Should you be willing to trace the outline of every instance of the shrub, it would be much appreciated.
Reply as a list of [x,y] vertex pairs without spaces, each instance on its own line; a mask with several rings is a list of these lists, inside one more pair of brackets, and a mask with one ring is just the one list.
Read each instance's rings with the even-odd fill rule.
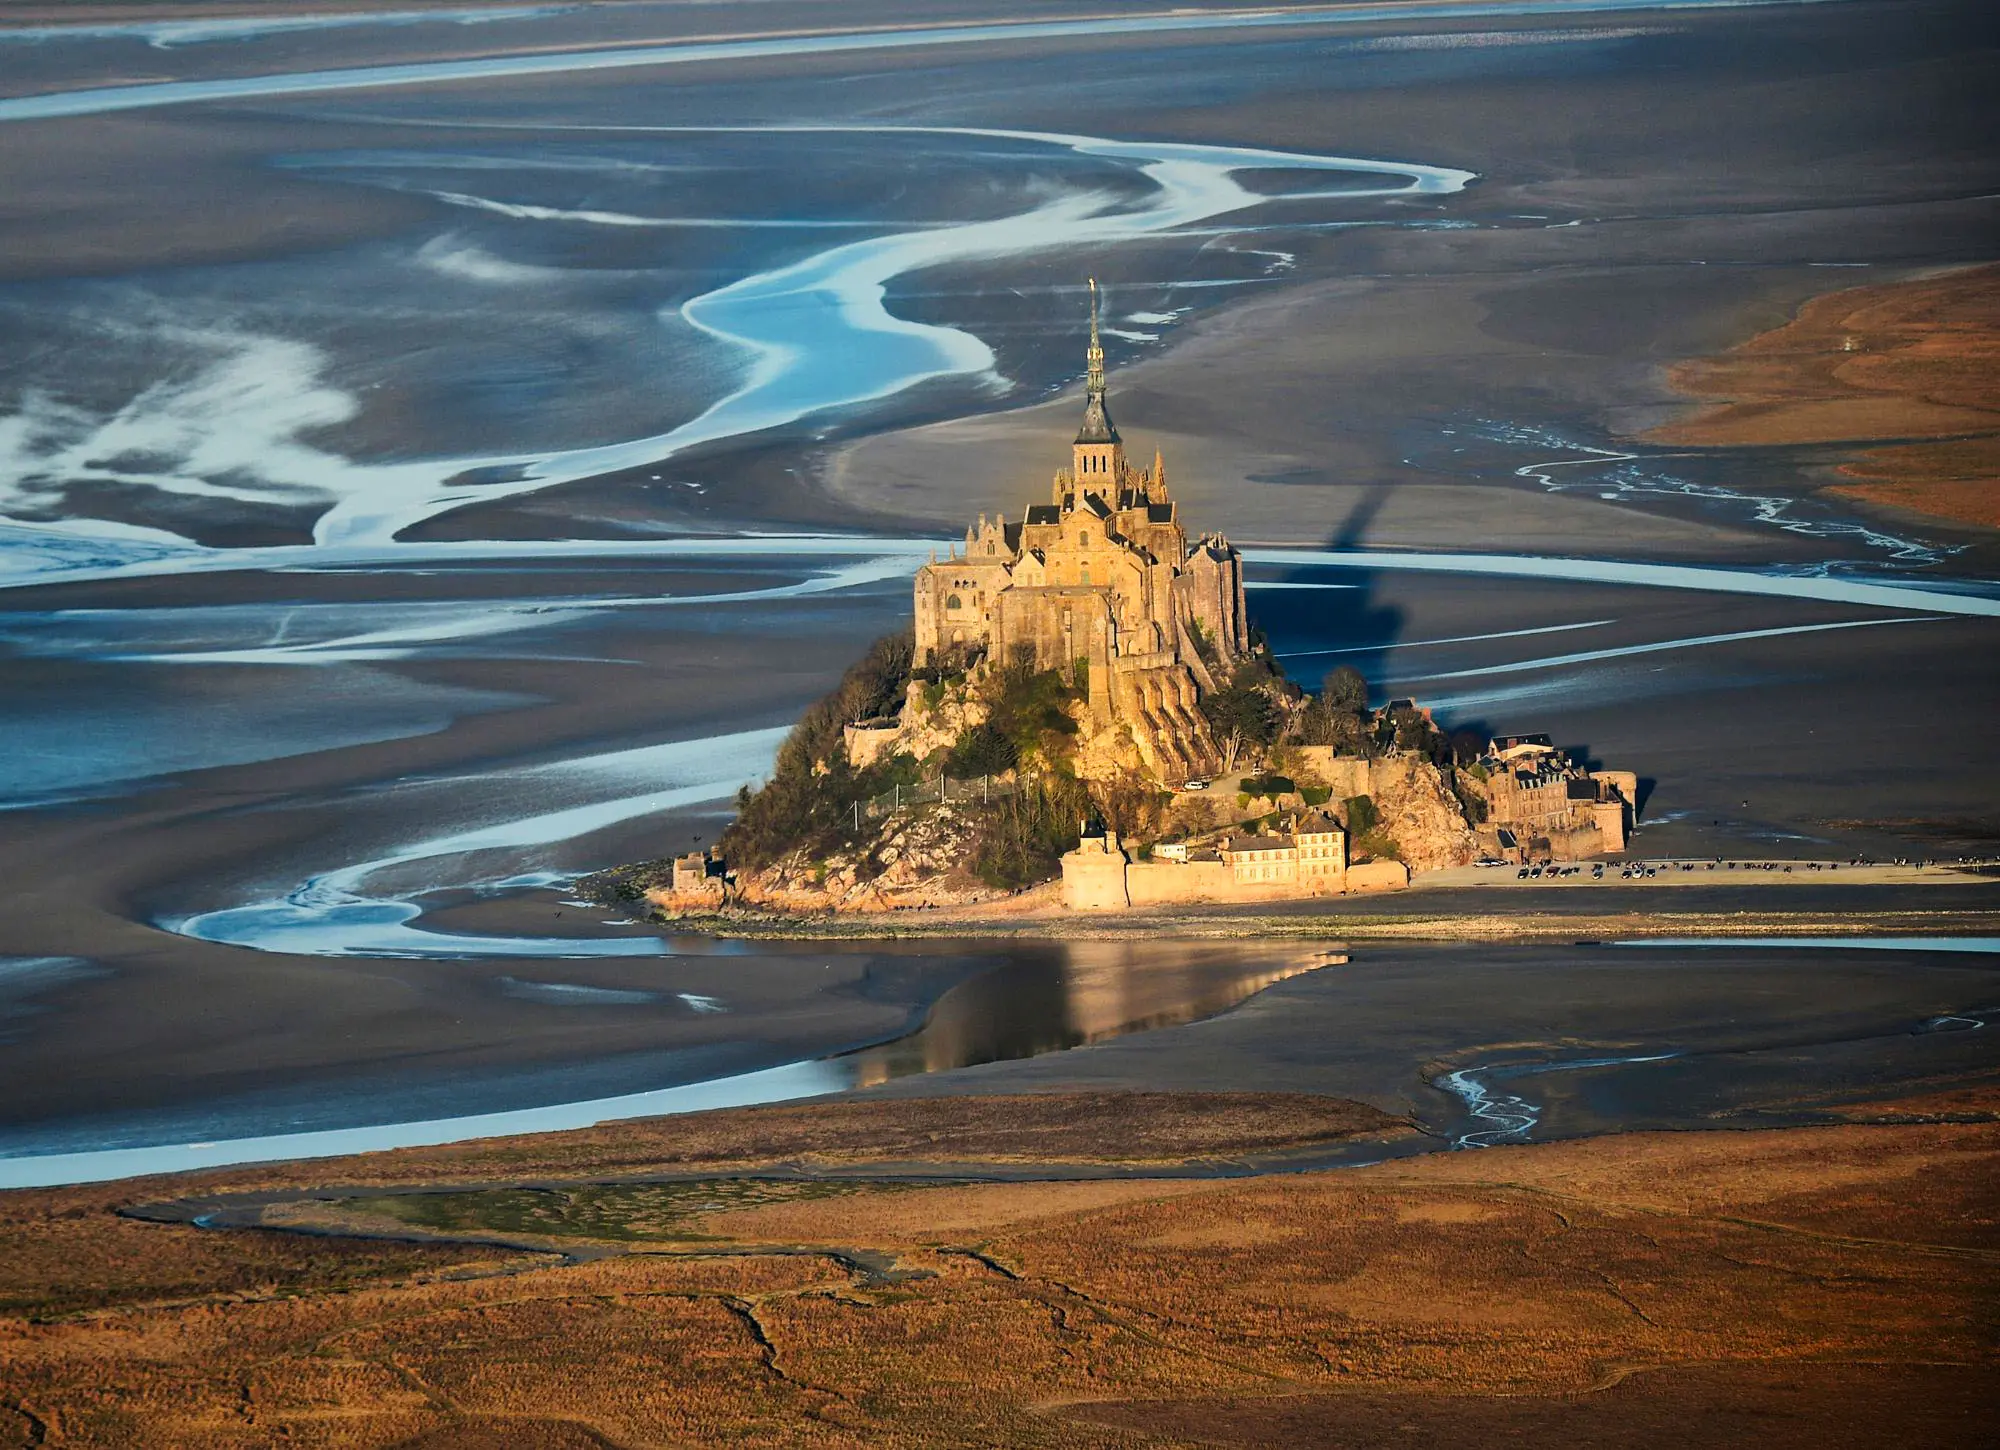
[[1077,845],[1080,825],[1092,814],[1087,792],[1073,777],[1053,773],[1038,777],[988,810],[971,865],[975,874],[988,885],[1002,889],[1015,889],[1047,879],[1059,869],[1060,856]]
[[963,778],[1001,774],[1014,768],[1018,760],[1018,751],[1013,741],[990,723],[984,723],[961,732],[945,761],[945,769],[952,776]]
[[1284,775],[1265,774],[1257,776],[1243,778],[1242,791],[1250,797],[1276,797],[1293,792],[1296,788],[1294,781]]
[[1393,837],[1378,828],[1355,836],[1355,844],[1361,854],[1380,860],[1401,860],[1400,847]]
[[1225,763],[1232,766],[1240,746],[1268,744],[1275,738],[1277,719],[1275,710],[1269,698],[1262,690],[1239,683],[1233,684],[1203,697],[1198,704],[1214,735],[1225,745]]
[[1365,677],[1351,665],[1341,665],[1326,675],[1322,685],[1320,700],[1330,712],[1357,715],[1367,711],[1369,688]]
[[1352,836],[1361,837],[1375,829],[1379,819],[1377,808],[1369,795],[1359,795],[1347,799],[1344,803],[1344,813],[1348,831]]
[[852,771],[845,753],[842,731],[847,723],[884,714],[902,696],[910,676],[913,650],[912,633],[906,631],[876,640],[829,694],[808,708],[779,749],[770,781],[759,791],[738,793],[738,817],[723,834],[720,845],[726,856],[750,867],[761,866],[798,847],[825,847],[853,835],[853,805],[895,782],[894,771],[910,767],[890,761],[865,772]]
[[1325,805],[1330,799],[1332,795],[1332,788],[1317,786],[1305,786],[1300,789],[1301,798],[1308,807],[1317,807]]
[[1186,624],[1198,655],[1202,661],[1212,667],[1218,662],[1217,652],[1213,641],[1200,621],[1190,618]]
[[1055,759],[1067,754],[1066,738],[1077,734],[1078,726],[1068,713],[1067,704],[1077,696],[1058,671],[1035,672],[1031,665],[1016,663],[1000,673],[988,696],[989,724],[1012,744],[1019,759],[1038,754],[1047,759]]

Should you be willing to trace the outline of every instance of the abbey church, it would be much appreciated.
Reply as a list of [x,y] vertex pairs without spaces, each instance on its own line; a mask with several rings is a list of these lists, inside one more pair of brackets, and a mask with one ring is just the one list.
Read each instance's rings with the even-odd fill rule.
[[1249,648],[1240,554],[1218,534],[1189,541],[1169,491],[1164,460],[1157,452],[1150,470],[1131,466],[1108,406],[1093,281],[1085,411],[1068,467],[1055,473],[1047,502],[1030,504],[1018,522],[982,516],[959,547],[918,571],[914,602],[916,663],[937,666],[981,653],[994,662],[1085,673],[1092,723],[1101,728],[1124,724],[1148,767],[1164,781],[1213,772],[1220,758],[1196,701],[1225,684],[1234,662]]

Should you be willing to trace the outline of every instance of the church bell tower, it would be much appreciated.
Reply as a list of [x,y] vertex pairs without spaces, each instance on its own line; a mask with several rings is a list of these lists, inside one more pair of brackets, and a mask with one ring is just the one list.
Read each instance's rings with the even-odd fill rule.
[[1122,441],[1107,409],[1103,351],[1099,334],[1097,287],[1094,278],[1090,280],[1090,330],[1087,357],[1087,395],[1085,416],[1073,447],[1073,474],[1076,489],[1105,495],[1115,508],[1125,469]]

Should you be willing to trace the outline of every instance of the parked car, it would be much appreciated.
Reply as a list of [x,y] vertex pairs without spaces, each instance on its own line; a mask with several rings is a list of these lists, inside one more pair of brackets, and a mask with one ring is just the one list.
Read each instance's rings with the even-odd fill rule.
[[1182,786],[1183,791],[1190,792],[1204,791],[1209,787],[1210,781],[1203,779],[1188,779]]

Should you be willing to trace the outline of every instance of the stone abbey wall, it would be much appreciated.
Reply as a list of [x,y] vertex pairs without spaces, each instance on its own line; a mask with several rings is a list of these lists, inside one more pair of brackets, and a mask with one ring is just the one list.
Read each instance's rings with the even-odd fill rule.
[[1017,523],[982,515],[963,540],[919,570],[913,597],[915,656],[920,668],[979,653],[994,664],[1083,673],[1093,724],[1128,728],[1144,767],[1166,782],[1214,772],[1221,760],[1197,704],[1249,645],[1241,555],[1219,535],[1187,538],[1158,453],[1150,469],[1130,465],[1108,409],[1094,311],[1085,417],[1072,448],[1071,466],[1054,474],[1047,503],[1030,504]]
[[1325,854],[1312,858],[1292,838],[1252,837],[1239,843],[1244,849],[1192,860],[1133,861],[1114,831],[1100,837],[1086,837],[1062,859],[1064,905],[1072,910],[1095,911],[1201,904],[1253,904],[1401,888],[1409,884],[1410,872],[1400,861],[1377,861],[1347,864],[1344,835],[1333,831],[1304,838]]

